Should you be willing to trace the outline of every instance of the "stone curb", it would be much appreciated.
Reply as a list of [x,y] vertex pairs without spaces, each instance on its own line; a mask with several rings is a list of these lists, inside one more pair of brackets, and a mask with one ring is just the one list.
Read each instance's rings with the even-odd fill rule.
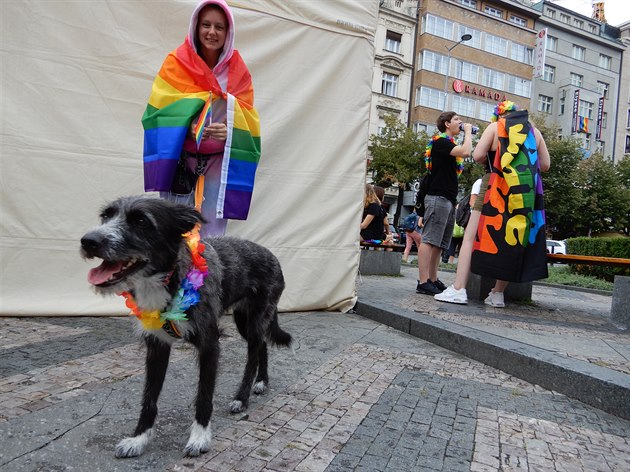
[[447,321],[436,319],[425,315],[375,302],[365,303],[359,300],[355,307],[357,314],[463,355],[549,390],[555,391],[622,418],[630,420],[630,375],[583,361],[565,357],[550,351]]

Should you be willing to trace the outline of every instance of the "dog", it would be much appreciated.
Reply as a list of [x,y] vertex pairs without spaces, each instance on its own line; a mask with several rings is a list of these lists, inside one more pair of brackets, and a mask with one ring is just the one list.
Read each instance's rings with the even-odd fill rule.
[[[247,343],[247,360],[241,384],[229,407],[232,413],[242,412],[248,405],[251,391],[261,395],[269,384],[267,343],[289,347],[292,341],[291,335],[281,329],[278,323],[277,305],[285,285],[280,263],[268,249],[252,242],[231,237],[214,237],[202,240],[205,250],[202,255],[208,266],[208,273],[198,291],[199,302],[186,310],[186,319],[166,323],[163,328],[147,329],[139,322],[141,335],[146,345],[146,376],[140,416],[134,433],[117,444],[114,455],[120,458],[139,456],[144,452],[153,434],[158,398],[163,385],[172,344],[179,338],[194,345],[198,352],[199,376],[195,417],[184,452],[185,456],[193,457],[209,450],[211,439],[210,419],[213,411],[213,397],[219,359],[219,317],[231,310],[238,330]],[[203,222],[202,216],[193,208],[146,196],[121,197],[103,208],[100,215],[101,224],[81,237],[81,254],[85,259],[99,258],[103,260],[101,265],[89,271],[88,280],[99,295],[128,293],[139,310],[165,313],[190,270],[193,260],[184,235]]]

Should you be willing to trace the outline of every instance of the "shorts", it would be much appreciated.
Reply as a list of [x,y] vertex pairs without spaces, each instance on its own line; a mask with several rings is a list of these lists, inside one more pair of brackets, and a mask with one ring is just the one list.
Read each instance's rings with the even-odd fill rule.
[[444,249],[448,249],[451,241],[455,220],[454,204],[444,197],[432,195],[426,195],[424,202],[425,208],[423,233],[423,242]]
[[478,195],[473,206],[472,210],[481,212],[483,205],[484,200],[486,191],[488,187],[489,179],[492,173],[487,173],[483,176],[482,180],[479,194]]

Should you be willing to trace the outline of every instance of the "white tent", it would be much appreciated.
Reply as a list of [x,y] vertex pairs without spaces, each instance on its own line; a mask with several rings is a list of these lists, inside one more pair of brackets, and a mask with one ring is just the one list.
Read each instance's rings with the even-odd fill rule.
[[[1,7],[1,113],[0,314],[34,316],[121,314],[127,311],[121,298],[102,299],[91,292],[85,274],[96,263],[83,261],[79,255],[79,237],[96,224],[99,207],[118,196],[143,193],[141,119],[154,77],[167,53],[182,43],[195,1],[49,0],[4,0]],[[249,220],[229,223],[227,233],[260,242],[280,257],[288,286],[281,300],[282,311],[345,310],[353,305],[359,257],[358,233],[362,204],[377,9],[377,0],[294,1],[290,0],[250,0],[231,3],[236,17],[236,45],[252,72],[257,107],[261,116],[262,152]]]

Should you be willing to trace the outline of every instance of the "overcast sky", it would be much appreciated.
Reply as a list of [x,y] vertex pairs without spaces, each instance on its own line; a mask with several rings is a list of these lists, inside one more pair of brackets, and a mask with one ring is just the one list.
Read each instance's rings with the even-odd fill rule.
[[[605,12],[605,16],[608,23],[613,26],[617,26],[630,20],[630,0],[604,0]],[[592,13],[592,0],[556,0],[553,2],[586,16],[591,17]]]

